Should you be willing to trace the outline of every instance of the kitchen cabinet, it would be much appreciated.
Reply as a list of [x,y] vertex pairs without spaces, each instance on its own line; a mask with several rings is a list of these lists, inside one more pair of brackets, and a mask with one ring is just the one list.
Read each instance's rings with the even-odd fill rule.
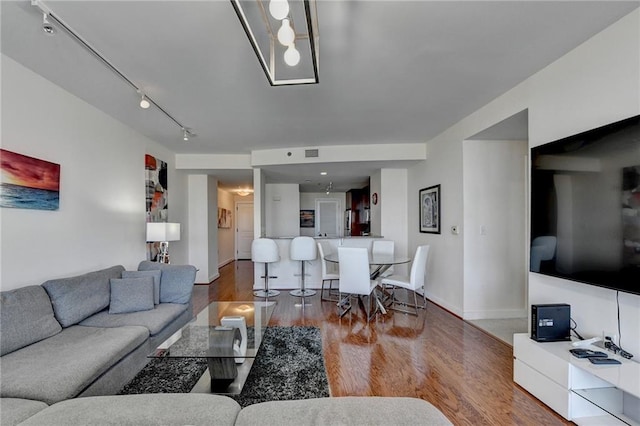
[[346,209],[351,212],[345,217],[350,218],[350,235],[353,236],[368,235],[370,231],[369,198],[369,186],[361,189],[352,189],[346,192]]

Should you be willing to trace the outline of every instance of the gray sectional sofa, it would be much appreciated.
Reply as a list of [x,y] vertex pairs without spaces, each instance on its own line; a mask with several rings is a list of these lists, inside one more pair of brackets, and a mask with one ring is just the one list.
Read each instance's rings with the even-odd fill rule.
[[[227,396],[204,394],[145,394],[135,395],[79,398],[61,402],[48,407],[33,408],[30,412],[22,412],[23,417],[8,419],[6,425],[35,426],[66,426],[83,425],[131,426],[180,425],[263,426],[267,425],[288,426],[323,425],[382,425],[386,426],[451,425],[447,418],[436,408],[428,402],[415,398],[381,397],[350,397],[324,398],[288,401],[271,401],[248,406],[242,410],[237,402]],[[14,401],[0,400],[2,411]]]
[[445,416],[428,402],[413,398],[353,397],[266,402],[241,409],[236,401],[226,396],[198,394],[167,394],[115,395],[148,361],[147,355],[193,317],[191,301],[196,269],[192,266],[168,265],[142,261],[137,270],[129,272],[118,266],[74,277],[50,280],[39,286],[30,286],[0,293],[0,422],[1,426],[148,425],[311,425],[339,424],[450,425]]
[[50,280],[40,285],[34,285],[0,293],[0,394],[1,398],[16,398],[43,402],[49,405],[78,396],[109,395],[116,393],[141,370],[148,361],[147,356],[160,344],[193,318],[191,301],[196,268],[188,265],[169,265],[143,261],[136,271],[127,271],[120,265],[74,277]]

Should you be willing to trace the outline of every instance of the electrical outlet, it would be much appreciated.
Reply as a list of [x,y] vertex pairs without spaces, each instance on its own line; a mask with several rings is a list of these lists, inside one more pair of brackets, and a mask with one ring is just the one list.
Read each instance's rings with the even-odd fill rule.
[[[603,342],[605,342],[609,340],[614,343],[614,344],[619,345],[619,337],[617,333],[604,330],[602,338]],[[611,339],[606,339],[609,338]]]

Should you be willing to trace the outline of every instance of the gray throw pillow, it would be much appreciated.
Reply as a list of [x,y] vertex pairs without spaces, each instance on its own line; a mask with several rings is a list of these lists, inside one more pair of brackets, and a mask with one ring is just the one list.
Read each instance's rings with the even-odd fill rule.
[[134,312],[154,309],[154,286],[153,277],[147,276],[148,277],[115,279],[110,279],[110,286],[111,290],[110,297],[109,313],[113,314]]
[[152,276],[154,281],[154,304],[160,304],[160,287],[162,271],[160,270],[151,270],[147,271],[122,271],[122,278],[137,278],[147,276]]
[[148,261],[141,261],[138,267],[138,271],[155,270],[162,270],[160,293],[160,303],[170,303],[187,304],[191,302],[193,287],[196,276],[197,269],[191,265],[180,265],[166,264]]

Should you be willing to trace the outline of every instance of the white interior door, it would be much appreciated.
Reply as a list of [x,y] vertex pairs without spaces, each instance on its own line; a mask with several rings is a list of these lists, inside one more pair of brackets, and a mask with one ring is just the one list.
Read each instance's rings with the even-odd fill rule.
[[253,218],[254,212],[253,202],[236,202],[236,260],[247,259],[251,259],[251,246],[254,235],[254,222]]
[[340,234],[340,226],[342,219],[342,212],[340,208],[340,203],[336,200],[332,199],[330,200],[316,200],[316,220],[315,233],[317,236],[338,237]]

